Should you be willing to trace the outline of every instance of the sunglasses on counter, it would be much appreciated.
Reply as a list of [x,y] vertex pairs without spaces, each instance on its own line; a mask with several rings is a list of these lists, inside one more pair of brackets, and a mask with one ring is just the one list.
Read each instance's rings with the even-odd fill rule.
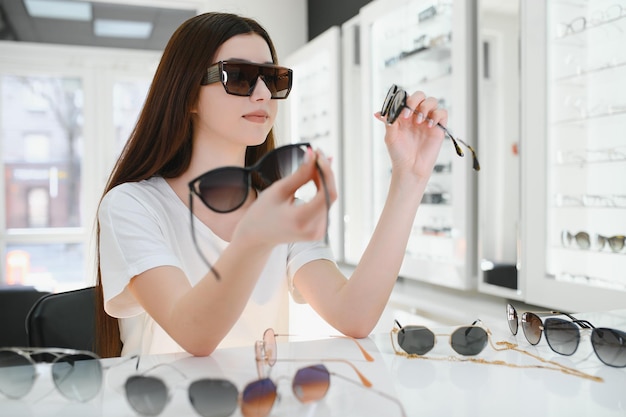
[[52,379],[58,392],[71,401],[84,402],[91,400],[100,392],[103,379],[103,368],[98,356],[91,352],[68,349],[44,348],[1,348],[0,353],[0,392],[11,399],[19,399],[27,395],[33,387],[38,376],[36,364],[41,361],[49,362]]
[[[569,314],[553,311],[544,312],[524,312],[521,316],[522,329],[528,342],[533,345],[538,344],[543,333],[549,346],[554,352],[566,356],[570,356],[574,354],[579,346],[581,337],[580,329],[591,330],[591,343],[594,351],[599,360],[609,366],[620,368],[626,367],[626,332],[608,328],[597,328],[586,320],[580,320]],[[517,311],[511,304],[507,304],[507,319],[511,332],[516,336],[519,324]],[[542,320],[537,314],[549,314],[564,315],[571,319],[571,321],[553,317]]]
[[436,334],[425,326],[413,325],[403,326],[395,319],[396,327],[392,328],[391,335],[392,344],[396,352],[393,335],[396,335],[398,344],[408,355],[424,355],[433,349],[436,343],[437,336],[449,336],[449,343],[453,350],[459,354],[465,356],[473,356],[483,352],[489,341],[489,331],[480,325],[475,325],[478,321],[471,325],[458,327],[450,334]]
[[[272,369],[277,362],[324,362],[299,369],[293,378],[291,384],[294,395],[301,403],[317,402],[323,399],[330,388],[331,376],[336,377],[372,392],[395,403],[398,407],[402,416],[406,417],[406,413],[401,403],[394,397],[373,388],[372,382],[349,360],[338,358],[308,359],[298,358],[278,358],[276,337],[292,335],[276,334],[272,328],[267,328],[263,335],[263,339],[255,342],[255,357],[259,379],[247,385],[244,393],[248,392],[249,398],[248,404],[245,408],[242,404],[242,415],[247,416],[265,417],[270,414],[275,402],[279,398],[277,384],[268,376]],[[359,381],[328,370],[324,363],[340,363],[350,366],[358,377]],[[365,361],[371,362],[375,359],[368,353],[356,339],[346,336],[335,336],[337,337],[349,339],[356,344]]]
[[291,90],[293,79],[293,71],[288,68],[279,66],[272,64],[259,64],[246,62],[232,61],[219,61],[208,68],[206,73],[201,82],[201,86],[221,82],[225,90],[229,94],[239,96],[251,96],[259,78],[261,78],[271,93],[271,99],[286,99]]
[[[405,107],[413,112],[416,111],[407,105],[407,92],[397,85],[393,84],[388,91],[383,103],[383,105],[380,112],[381,116],[386,117],[386,123],[392,125],[398,118]],[[474,149],[468,144],[462,140],[453,136],[447,128],[439,123],[436,123],[438,127],[443,130],[446,136],[451,139],[456,152],[458,156],[463,157],[465,154],[457,142],[461,143],[471,151],[473,160],[473,168],[476,172],[480,170],[480,165]]]
[[[275,182],[292,174],[298,169],[304,160],[307,150],[311,148],[309,142],[282,146],[274,149],[266,154],[253,165],[248,167],[231,166],[223,167],[208,171],[189,182],[189,202],[192,238],[198,252],[203,260],[211,269],[215,276],[219,279],[219,275],[202,253],[197,243],[194,224],[193,205],[194,195],[198,197],[209,209],[218,213],[228,213],[236,210],[244,204],[248,197],[251,187],[255,190],[263,190]],[[323,173],[316,161],[316,166],[325,195],[327,210],[326,226],[328,230],[328,212],[330,208],[330,197]],[[328,233],[326,233],[326,243],[328,243]]]

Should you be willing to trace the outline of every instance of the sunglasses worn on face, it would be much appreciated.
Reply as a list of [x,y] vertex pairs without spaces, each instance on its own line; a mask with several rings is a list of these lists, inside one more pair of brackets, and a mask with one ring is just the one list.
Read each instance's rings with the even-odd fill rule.
[[102,383],[102,366],[98,357],[91,352],[68,349],[44,348],[1,348],[0,353],[0,391],[9,398],[18,399],[23,397],[30,392],[38,375],[36,367],[36,362],[33,358],[51,359],[51,368],[52,379],[56,388],[63,396],[72,401],[85,402],[95,397],[100,391]]
[[[386,117],[386,123],[390,125],[396,121],[405,107],[415,113],[415,110],[409,107],[406,102],[407,96],[407,92],[403,89],[394,84],[389,89],[380,112],[381,116]],[[451,139],[456,152],[458,156],[463,157],[465,154],[457,142],[461,143],[471,151],[473,160],[473,168],[476,172],[480,170],[480,165],[474,149],[461,139],[453,137],[449,130],[444,126],[437,122],[438,127],[443,130],[446,136]]]
[[[230,166],[218,168],[207,172],[189,182],[189,202],[192,238],[198,252],[205,263],[219,280],[219,275],[206,258],[198,246],[195,233],[193,209],[194,194],[211,210],[220,213],[228,213],[236,210],[244,204],[248,197],[250,189],[263,190],[279,180],[290,175],[298,169],[304,160],[307,150],[312,147],[307,142],[282,146],[269,152],[256,162],[253,166],[247,167]],[[323,173],[316,161],[316,168],[325,194],[327,214],[326,225],[328,230],[328,214],[330,207],[330,197]],[[328,232],[325,238],[328,244]]]
[[[424,355],[433,349],[436,343],[436,336],[441,336],[441,334],[435,334],[429,329],[423,326],[401,326],[399,322],[395,320],[396,327],[393,328],[391,333],[392,345],[393,343],[393,334],[397,334],[397,343],[407,354]],[[482,352],[489,342],[489,330],[477,325],[475,321],[473,325],[457,327],[450,336],[449,342],[451,347],[459,354],[465,356],[473,356]]]
[[206,85],[221,82],[225,90],[229,94],[239,96],[251,96],[259,78],[261,78],[271,93],[271,99],[285,99],[289,94],[292,87],[293,72],[291,69],[271,64],[258,64],[245,62],[219,61],[208,68],[207,72],[201,81],[201,85]]
[[[569,356],[575,353],[580,342],[580,328],[591,330],[591,343],[594,351],[599,360],[609,366],[621,368],[626,366],[626,332],[614,329],[594,327],[589,321],[577,319],[569,314],[552,311],[535,313],[529,312],[524,312],[521,317],[522,328],[527,341],[533,345],[538,344],[543,332],[550,348],[555,352],[562,355]],[[507,319],[511,332],[516,336],[518,328],[518,315],[513,305],[507,304]],[[542,322],[541,318],[537,315],[542,313],[549,314],[561,314],[567,316],[571,321],[551,317],[546,319]]]

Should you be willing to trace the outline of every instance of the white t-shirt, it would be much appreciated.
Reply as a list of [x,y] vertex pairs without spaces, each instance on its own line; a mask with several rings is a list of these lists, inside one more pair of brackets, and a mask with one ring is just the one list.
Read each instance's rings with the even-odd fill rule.
[[[208,272],[208,268],[199,256],[192,241],[189,210],[162,177],[154,177],[144,181],[122,184],[110,190],[102,200],[98,214],[100,225],[100,262],[105,308],[108,314],[119,319],[120,335],[123,344],[122,355],[179,352],[183,350],[147,313],[128,290],[127,285],[133,277],[151,268],[168,265],[180,268],[193,286]],[[273,251],[241,316],[219,347],[253,345],[255,340],[261,339],[264,329],[271,327],[280,333],[288,332],[288,295],[290,291],[296,302],[303,302],[292,284],[293,275],[303,264],[316,259],[333,260],[332,250],[323,242],[301,242],[279,245]],[[205,225],[194,216],[194,224],[197,241],[206,258],[213,263],[228,244],[217,236]]]

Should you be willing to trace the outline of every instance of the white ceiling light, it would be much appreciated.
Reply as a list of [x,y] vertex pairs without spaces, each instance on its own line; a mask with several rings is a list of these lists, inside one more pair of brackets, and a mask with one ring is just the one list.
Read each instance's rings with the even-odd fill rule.
[[153,27],[152,22],[138,21],[129,21],[102,19],[96,19],[94,22],[94,35],[101,37],[130,38],[137,39],[146,39],[150,37]]
[[92,4],[85,2],[79,2],[56,0],[24,0],[24,4],[28,13],[33,17],[82,21],[90,21],[92,17]]

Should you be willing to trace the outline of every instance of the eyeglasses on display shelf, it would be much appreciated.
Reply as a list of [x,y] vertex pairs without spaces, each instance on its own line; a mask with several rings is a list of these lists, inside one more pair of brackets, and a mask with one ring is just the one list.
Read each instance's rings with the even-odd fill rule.
[[[623,0],[589,1],[564,0],[544,2],[547,27],[545,48],[546,104],[545,147],[546,151],[545,192],[546,202],[545,277],[530,284],[541,287],[557,285],[571,295],[591,287],[596,296],[588,295],[589,303],[604,298],[599,293],[617,290],[623,295],[626,286],[623,276],[615,273],[626,266],[624,247],[625,230],[620,227],[626,206],[624,182],[614,180],[626,175],[626,149],[623,132],[626,125],[626,103],[623,95],[626,70],[626,53],[621,46],[626,38],[626,4]],[[554,292],[537,287],[532,293],[545,294]],[[538,299],[531,302],[548,306],[549,301]],[[605,294],[606,299],[612,299],[612,294]]]
[[[218,213],[228,213],[236,210],[242,206],[247,199],[251,189],[255,192],[264,190],[275,182],[295,172],[303,162],[308,149],[312,149],[309,143],[300,143],[282,146],[267,153],[252,166],[248,167],[231,166],[223,167],[208,171],[189,182],[189,207],[192,238],[197,251],[204,262],[211,270],[218,281],[221,277],[202,252],[198,244],[194,225],[196,220],[193,211],[194,196],[198,197],[207,208]],[[330,198],[323,172],[316,161],[317,172],[324,192],[326,203],[326,241],[328,244],[328,215],[330,207]]]
[[624,235],[605,236],[599,234],[595,234],[593,243],[590,235],[588,232],[582,231],[573,234],[569,231],[562,231],[562,242],[564,247],[568,248],[572,248],[575,244],[578,248],[586,250],[589,249],[594,249],[601,252],[604,248],[610,249],[610,252],[617,253],[621,252],[624,248],[626,239]]

